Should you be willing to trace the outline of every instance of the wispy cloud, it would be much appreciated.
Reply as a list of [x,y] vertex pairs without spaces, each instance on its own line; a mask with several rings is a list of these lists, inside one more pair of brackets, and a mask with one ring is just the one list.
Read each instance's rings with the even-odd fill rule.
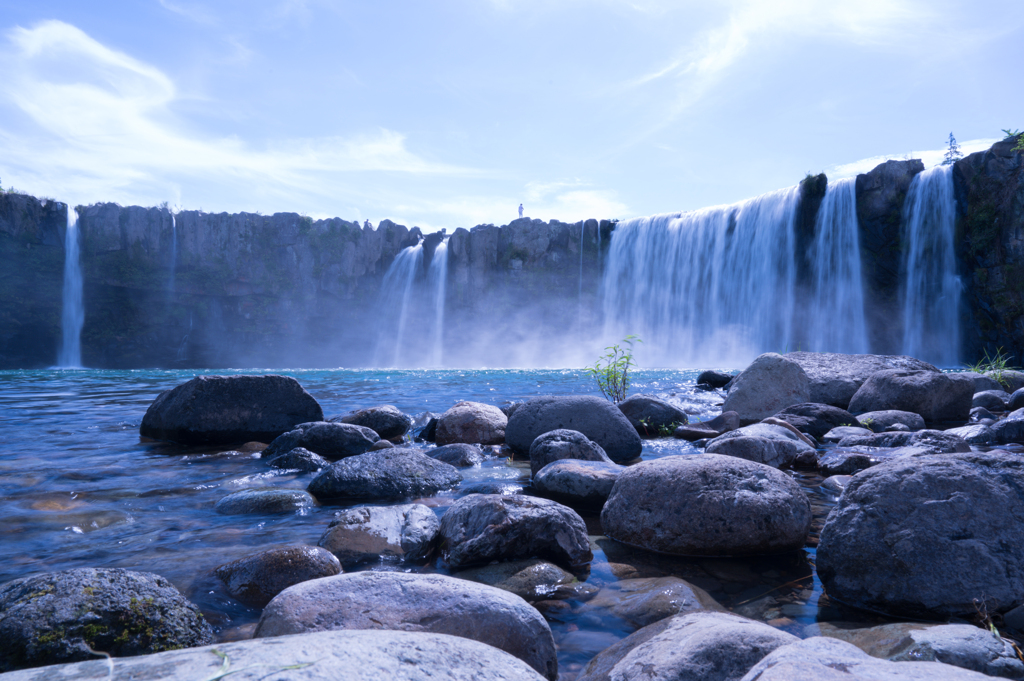
[[217,24],[217,18],[212,11],[202,5],[194,3],[187,3],[173,2],[170,0],[159,0],[160,5],[166,10],[184,17],[198,24],[208,26]]
[[[868,172],[880,164],[890,160],[898,160],[921,159],[926,168],[938,165],[943,161],[948,149],[941,149],[918,151],[912,151],[901,154],[875,156],[848,163],[834,165],[825,169],[825,174],[831,179],[838,179],[849,177]],[[970,140],[959,144],[961,150],[964,155],[986,150],[999,140],[993,138]]]

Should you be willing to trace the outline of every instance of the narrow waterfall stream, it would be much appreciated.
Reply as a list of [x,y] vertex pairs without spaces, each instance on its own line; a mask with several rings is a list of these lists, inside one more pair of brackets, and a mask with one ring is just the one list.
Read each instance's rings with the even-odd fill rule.
[[374,359],[374,366],[385,366],[398,367],[406,365],[408,359],[403,356],[405,336],[417,273],[422,270],[423,256],[423,248],[422,243],[406,248],[399,252],[385,274],[379,296],[378,310],[380,315],[381,322],[378,328],[378,339]]
[[80,337],[84,322],[83,283],[79,252],[78,215],[72,207],[67,206],[67,226],[65,238],[65,257],[62,299],[62,342],[58,357],[58,366],[62,368],[77,368],[82,366]]
[[428,273],[428,295],[433,303],[434,315],[433,324],[431,366],[436,367],[443,367],[444,321],[447,272],[447,241],[442,241],[436,246]]

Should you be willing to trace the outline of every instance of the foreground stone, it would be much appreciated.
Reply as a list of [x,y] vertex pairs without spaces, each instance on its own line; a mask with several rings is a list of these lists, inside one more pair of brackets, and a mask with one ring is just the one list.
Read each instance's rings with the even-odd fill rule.
[[802,457],[815,461],[815,448],[809,445],[797,434],[782,426],[762,423],[758,423],[729,432],[717,437],[707,444],[705,450],[706,454],[718,454],[735,457],[778,468],[792,465]]
[[832,353],[792,352],[784,355],[785,358],[798,364],[804,371],[810,382],[810,402],[827,404],[852,411],[849,406],[854,395],[867,379],[878,371],[893,369],[930,371],[938,373],[938,369],[932,365],[908,356],[896,355],[852,355]]
[[695,423],[677,428],[673,433],[674,437],[692,442],[704,439],[710,439],[739,428],[741,423],[737,412],[727,411],[708,421]]
[[215,504],[215,511],[220,514],[231,515],[270,513],[289,513],[311,508],[317,505],[316,500],[309,493],[302,490],[277,488],[259,488],[238,491],[222,498]]
[[435,433],[435,440],[438,445],[444,445],[456,443],[472,443],[485,445],[502,444],[505,440],[505,431],[508,420],[504,413],[498,407],[481,403],[465,401],[456,404],[439,417]]
[[531,473],[534,477],[546,466],[554,461],[570,459],[575,460],[613,463],[602,448],[578,431],[566,429],[558,429],[539,435],[530,446],[529,453]]
[[345,423],[370,428],[383,440],[393,440],[402,438],[411,426],[413,421],[412,417],[402,412],[392,405],[382,405],[354,411],[348,414],[330,419],[331,422]]
[[688,416],[683,410],[653,395],[635,394],[618,403],[618,407],[642,437],[658,437],[664,430],[670,433],[678,427],[688,423]]
[[140,434],[145,437],[187,444],[227,444],[251,441],[268,442],[300,423],[323,420],[323,411],[314,398],[305,391],[294,378],[267,374],[267,376],[200,376],[159,395],[148,408],[140,427]]
[[912,412],[919,415],[927,422],[964,421],[968,419],[972,405],[974,386],[973,380],[961,374],[944,374],[931,371],[918,371],[894,369],[876,372],[864,383],[851,400],[848,411],[858,414],[882,410],[896,410]]
[[933,681],[937,679],[953,681],[980,681],[991,678],[982,674],[937,662],[896,662],[878,659],[870,656],[851,644],[836,639],[821,637],[814,637],[775,649],[751,668],[741,681],[791,681],[798,679],[829,681]]
[[806,374],[798,364],[775,353],[765,353],[756,358],[747,368],[733,380],[723,406],[723,411],[737,411],[742,424],[756,422],[773,415],[792,405],[810,402],[810,382]]
[[799,641],[797,637],[761,623],[728,613],[709,612],[678,615],[645,627],[597,655],[578,677],[576,681],[646,681],[650,679],[699,679],[703,681],[738,681],[751,667],[776,648]]
[[844,409],[821,403],[803,403],[788,407],[773,416],[776,418],[788,422],[800,431],[819,439],[833,429],[839,427],[856,427],[860,425],[857,419]]
[[642,451],[642,441],[630,422],[614,404],[595,396],[554,396],[534,398],[518,406],[509,421],[506,431],[506,442],[516,455],[527,456],[534,440],[541,434],[560,429],[568,429],[578,431],[600,446],[613,462],[622,463],[638,458]]
[[779,553],[802,548],[810,528],[811,512],[808,498],[791,477],[774,468],[735,457],[712,454],[690,456],[670,456],[633,465],[620,475],[601,513],[601,523],[606,535],[625,544],[658,552],[678,555],[731,556]]
[[426,456],[418,450],[399,448],[370,452],[338,461],[320,472],[310,483],[307,490],[319,500],[375,499],[382,500],[410,498],[432,495],[439,491],[452,488],[462,481],[462,477],[454,467]]
[[460,499],[447,509],[440,522],[440,546],[445,560],[453,569],[488,563],[494,560],[509,560],[534,557],[543,558],[569,568],[581,567],[593,558],[584,521],[575,511],[554,501],[521,495],[505,496],[494,494],[472,494]]
[[549,626],[540,613],[520,597],[500,589],[443,575],[413,574],[393,572],[359,572],[299,584],[282,592],[265,608],[253,637],[262,638],[317,631],[345,629],[380,629],[453,635],[494,646],[520,659],[549,679],[557,678],[557,662],[553,638]]
[[983,599],[991,612],[1002,612],[1024,603],[1024,544],[1020,540],[1020,528],[1024,522],[1024,459],[1004,452],[903,456],[856,474],[826,520],[817,552],[817,571],[830,598],[855,606],[902,616],[935,619],[974,615],[976,599]]
[[408,504],[393,506],[365,506],[338,512],[317,544],[338,558],[343,566],[352,567],[367,562],[390,561],[401,563],[413,563],[425,560],[433,551],[439,529],[439,520],[431,509],[421,504]]
[[358,455],[370,450],[381,438],[371,429],[356,425],[320,421],[300,424],[295,428],[277,438],[261,454],[262,458],[274,458],[300,447],[317,454],[331,461]]
[[338,559],[325,549],[309,546],[294,546],[268,550],[244,557],[216,568],[213,572],[226,586],[229,593],[241,602],[257,607],[263,607],[276,595],[287,588],[301,582],[339,574],[342,569]]
[[572,507],[593,508],[602,506],[610,494],[615,482],[625,467],[610,462],[594,461],[582,461],[567,459],[553,462],[543,467],[534,477],[533,486],[542,495]]
[[583,613],[610,613],[626,621],[635,627],[644,627],[669,617],[687,613],[708,611],[725,612],[724,608],[704,590],[677,577],[668,577],[624,579],[603,588],[579,610]]
[[[497,648],[465,638],[440,634],[378,631],[329,631],[282,637],[241,641],[115,660],[113,681],[171,681],[213,679],[221,678],[227,663],[230,675],[224,678],[242,681],[301,679],[305,681],[338,681],[342,669],[344,681],[378,681],[394,679],[400,681],[539,681],[544,678],[523,661]],[[95,659],[89,662],[54,666],[3,675],[4,681],[53,681],[59,679],[108,679],[107,661]]]
[[0,585],[0,672],[50,664],[94,659],[88,648],[105,651],[116,657],[144,655],[169,649],[204,645],[211,642],[213,633],[196,606],[187,600],[170,582],[156,574],[118,569],[81,568],[23,578]]

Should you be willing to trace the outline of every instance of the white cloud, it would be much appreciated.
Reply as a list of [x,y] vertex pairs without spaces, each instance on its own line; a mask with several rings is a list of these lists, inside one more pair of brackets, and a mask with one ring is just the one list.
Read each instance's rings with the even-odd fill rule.
[[203,25],[212,25],[218,23],[215,15],[207,8],[201,5],[193,3],[187,4],[172,2],[169,0],[159,0],[160,5],[171,12],[182,16],[196,23]]
[[[890,160],[900,160],[921,159],[926,168],[941,164],[948,149],[935,149],[937,150],[913,151],[901,154],[883,155],[871,157],[848,163],[834,165],[825,169],[825,174],[831,179],[839,179],[869,172],[878,165]],[[959,144],[960,148],[964,156],[980,151],[986,150],[999,139],[974,139]]]

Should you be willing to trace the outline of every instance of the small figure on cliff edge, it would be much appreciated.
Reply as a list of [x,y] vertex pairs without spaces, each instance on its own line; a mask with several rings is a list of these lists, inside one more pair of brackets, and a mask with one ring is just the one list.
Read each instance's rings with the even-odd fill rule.
[[364,221],[364,228],[371,229],[372,229],[372,226],[369,220],[367,219],[365,220]]
[[523,204],[521,203],[518,208],[519,219],[520,218],[522,218],[524,209],[523,208]]

